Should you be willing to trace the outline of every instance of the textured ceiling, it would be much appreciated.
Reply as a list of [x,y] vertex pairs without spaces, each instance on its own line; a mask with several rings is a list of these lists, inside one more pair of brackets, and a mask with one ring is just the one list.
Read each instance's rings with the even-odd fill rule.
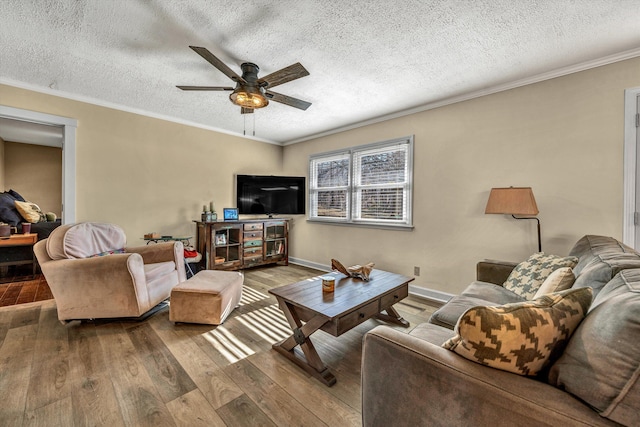
[[[256,138],[279,143],[295,141],[366,121],[525,80],[579,64],[617,55],[624,57],[640,56],[640,6],[637,0],[397,0],[310,0],[274,1],[262,0],[0,0],[0,83],[52,91],[57,94],[239,134],[255,132]],[[245,117],[228,99],[229,92],[183,92],[174,85],[233,86],[233,82],[191,50],[188,45],[204,46],[240,75],[240,64],[248,60],[260,66],[260,77],[300,61],[311,75],[279,86],[276,91],[313,103],[306,112],[273,102],[267,107]]]

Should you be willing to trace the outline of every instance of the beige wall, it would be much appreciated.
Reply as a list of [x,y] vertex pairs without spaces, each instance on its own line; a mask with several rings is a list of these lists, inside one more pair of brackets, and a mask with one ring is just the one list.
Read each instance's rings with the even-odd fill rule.
[[311,154],[415,134],[414,181],[414,231],[395,231],[327,225],[297,221],[292,238],[294,257],[325,265],[334,257],[346,264],[375,262],[378,267],[413,276],[413,266],[421,266],[421,274],[413,284],[449,293],[458,293],[474,278],[476,261],[486,258],[520,261],[538,249],[534,221],[517,221],[505,215],[483,215],[489,191],[492,187],[529,186],[533,188],[540,212],[543,251],[565,255],[577,239],[588,233],[622,237],[623,180],[623,123],[624,89],[640,86],[640,57],[622,62],[428,111],[285,147],[283,168],[289,173],[308,176],[308,158]]
[[76,221],[104,221],[116,223],[124,227],[130,247],[144,244],[143,233],[153,232],[176,235],[195,235],[194,219],[199,219],[203,204],[213,201],[220,212],[223,207],[235,206],[234,191],[234,173],[265,173],[276,174],[280,172],[282,159],[282,147],[152,118],[8,86],[0,84],[0,97],[3,105],[78,119],[76,141]]
[[640,57],[611,65],[285,147],[276,146],[11,87],[0,85],[0,98],[5,105],[78,119],[77,146],[77,220],[109,221],[123,225],[131,245],[136,245],[144,233],[154,231],[164,234],[193,233],[192,220],[198,218],[203,204],[213,199],[217,207],[234,206],[233,181],[234,173],[268,173],[307,176],[309,154],[415,134],[414,231],[394,231],[307,223],[302,215],[294,219],[291,235],[291,257],[328,266],[332,257],[349,264],[373,261],[377,267],[412,276],[414,265],[422,268],[414,284],[449,293],[458,293],[474,278],[476,261],[485,258],[521,260],[536,250],[535,221],[516,221],[507,216],[483,214],[490,188],[504,186],[533,186],[542,222],[543,251],[565,255],[575,241],[586,233],[622,236],[623,89],[640,86]]
[[43,212],[53,212],[60,218],[62,209],[62,148],[51,147],[11,142],[5,142],[5,190],[12,189],[16,191],[27,200],[37,204]]

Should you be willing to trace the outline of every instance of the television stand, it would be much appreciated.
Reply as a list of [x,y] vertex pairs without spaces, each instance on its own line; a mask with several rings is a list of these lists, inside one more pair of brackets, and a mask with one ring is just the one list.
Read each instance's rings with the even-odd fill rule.
[[208,222],[194,221],[197,225],[197,249],[203,256],[205,268],[209,270],[238,270],[263,265],[281,263],[288,266],[288,239],[289,219],[275,219],[271,217],[268,219],[254,219],[231,221],[218,221]]

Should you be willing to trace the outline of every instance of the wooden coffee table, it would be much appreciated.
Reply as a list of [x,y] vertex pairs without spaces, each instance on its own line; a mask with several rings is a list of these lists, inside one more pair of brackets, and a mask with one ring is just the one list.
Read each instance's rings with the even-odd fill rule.
[[[320,358],[311,340],[310,336],[319,329],[337,337],[372,317],[376,317],[385,321],[408,327],[409,323],[399,315],[392,305],[408,296],[408,285],[414,278],[375,269],[371,273],[369,281],[348,277],[336,272],[323,275],[333,275],[336,279],[334,293],[326,293],[322,291],[322,280],[318,277],[276,288],[268,291],[276,297],[280,308],[284,313],[293,331],[292,335],[280,342],[273,344],[273,348],[328,386],[334,385],[337,380]],[[302,351],[295,349],[299,345]]]

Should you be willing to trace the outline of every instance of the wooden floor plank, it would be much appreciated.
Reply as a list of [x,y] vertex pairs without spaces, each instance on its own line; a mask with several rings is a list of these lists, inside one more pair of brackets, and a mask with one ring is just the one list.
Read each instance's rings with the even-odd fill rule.
[[125,425],[124,420],[120,411],[113,409],[119,406],[116,394],[108,372],[99,372],[79,379],[81,384],[73,388],[72,396],[73,410],[72,417],[73,421],[73,425],[83,426],[88,425],[100,425],[117,427]]
[[260,409],[250,398],[244,394],[217,410],[217,413],[228,427],[276,427],[277,425],[266,416]]
[[[30,305],[22,305],[16,306],[14,310],[14,314],[11,321],[10,328],[13,328],[27,325],[36,324],[38,323],[40,316],[40,310],[46,306],[42,305],[28,304]],[[5,308],[8,310],[9,308]]]
[[264,373],[254,365],[250,363],[250,359],[243,359],[223,369],[245,393],[276,425],[283,426],[295,425],[302,426],[326,426],[323,422],[310,411],[303,406]]
[[45,406],[26,412],[23,426],[28,427],[40,427],[63,426],[70,425],[68,422],[68,417],[72,410],[71,396],[67,396],[67,397],[57,400]]
[[111,361],[110,365],[111,379],[115,390],[121,413],[126,425],[135,426],[158,426],[163,425],[171,426],[175,424],[162,399],[156,390],[153,382],[140,359],[137,351],[125,329],[118,323],[102,325],[96,329],[105,353],[105,359]]
[[[190,336],[183,331],[184,325],[174,326],[160,315],[150,320],[151,325],[177,360],[197,385],[201,393],[215,410],[242,395],[242,391],[196,343]],[[205,335],[208,331],[202,331]]]
[[78,378],[95,376],[106,371],[107,371],[107,363],[104,358],[104,353],[94,325],[90,323],[83,323],[75,322],[67,327],[69,342],[69,348],[70,370],[74,377]]
[[[267,375],[287,392],[329,426],[359,426],[361,422],[360,412],[347,404],[338,399],[333,398],[331,391],[335,386],[330,388],[311,378],[301,369],[290,363],[282,363],[281,356],[275,352],[263,352],[248,360]],[[351,392],[358,392],[359,387],[357,383]],[[345,387],[342,383],[339,387]]]
[[159,337],[151,327],[147,321],[126,330],[155,386],[159,393],[165,403],[173,400],[195,389],[196,385],[184,369],[177,361]]
[[70,397],[71,393],[69,370],[69,346],[67,329],[58,321],[56,307],[45,307],[40,314],[38,334],[33,357],[33,367],[30,378],[26,410],[33,410],[50,404],[60,399]]
[[225,424],[214,409],[200,391],[196,389],[186,394],[181,396],[173,401],[167,403],[167,406],[178,426],[187,426],[191,427],[198,426],[206,427],[225,426]]
[[9,329],[0,348],[0,419],[7,426],[13,425],[18,426],[22,425],[26,406],[28,386],[33,364],[33,356],[37,335],[37,325],[30,325]]

